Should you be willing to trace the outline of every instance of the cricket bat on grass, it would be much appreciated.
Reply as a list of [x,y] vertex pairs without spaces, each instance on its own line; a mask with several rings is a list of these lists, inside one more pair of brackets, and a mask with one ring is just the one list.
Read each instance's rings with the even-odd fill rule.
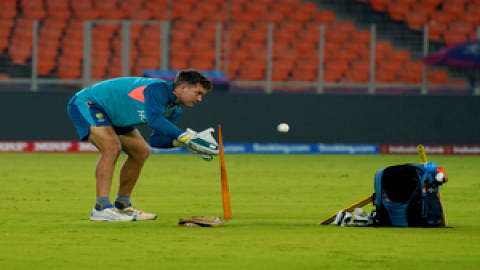
[[[372,202],[373,200],[373,194],[369,196],[347,207],[343,209],[342,210],[342,211],[347,212],[351,212],[356,208],[360,208]],[[335,220],[337,213],[336,213],[319,222],[317,225],[327,225],[331,223]]]

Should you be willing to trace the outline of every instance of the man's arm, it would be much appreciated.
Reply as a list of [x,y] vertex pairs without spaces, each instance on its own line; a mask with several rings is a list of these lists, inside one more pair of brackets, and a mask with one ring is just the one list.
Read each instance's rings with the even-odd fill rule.
[[[150,146],[156,148],[173,148],[174,146],[172,142],[176,138],[172,138],[162,133],[155,130],[153,130],[151,135],[149,141]],[[173,124],[177,124],[176,123],[179,119],[182,112],[181,107],[178,107],[174,112],[174,113],[167,118],[166,119]]]
[[174,125],[175,124],[166,119],[163,114],[165,110],[168,103],[168,91],[165,86],[160,83],[156,83],[150,85],[144,89],[145,103],[145,111],[147,119],[147,124],[158,133],[167,136],[173,140],[185,131],[183,131]]

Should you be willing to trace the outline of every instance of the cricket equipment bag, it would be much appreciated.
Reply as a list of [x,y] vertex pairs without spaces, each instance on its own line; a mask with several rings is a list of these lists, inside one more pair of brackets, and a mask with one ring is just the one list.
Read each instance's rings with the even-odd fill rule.
[[408,164],[392,166],[381,169],[376,172],[374,179],[375,192],[373,195],[373,203],[376,208],[374,211],[373,226],[382,227],[386,226],[403,227],[439,227],[442,223],[442,210],[441,201],[438,196],[439,186],[445,182],[443,169],[439,167],[433,162],[428,162],[423,164]]

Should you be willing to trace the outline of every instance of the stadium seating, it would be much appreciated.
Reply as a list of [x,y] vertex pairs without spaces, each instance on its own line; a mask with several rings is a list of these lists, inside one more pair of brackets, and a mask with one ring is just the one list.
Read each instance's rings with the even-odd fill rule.
[[[83,39],[83,20],[105,19],[116,20],[171,20],[169,63],[171,69],[197,68],[203,70],[214,70],[216,58],[217,21],[223,23],[221,52],[222,60],[220,64],[231,80],[264,80],[266,76],[268,25],[272,23],[274,27],[272,54],[272,80],[277,81],[314,81],[318,80],[319,48],[324,50],[324,79],[328,82],[368,82],[370,78],[371,33],[367,30],[357,30],[354,23],[349,21],[337,21],[335,13],[327,10],[320,10],[315,3],[296,0],[231,0],[230,6],[224,0],[69,0],[65,1],[1,0],[0,5],[0,51],[6,52],[14,65],[25,65],[31,57],[32,41],[32,19],[40,19],[38,43],[38,75],[72,79],[82,77]],[[447,1],[432,0],[356,0],[371,5],[375,11],[388,13],[394,21],[405,22],[412,30],[421,31],[424,24],[429,24],[429,39],[450,44],[463,41],[476,35],[474,26],[480,23],[480,0]],[[101,79],[122,75],[122,31],[119,23],[98,23],[92,27],[92,78]],[[413,60],[408,50],[395,50],[390,41],[377,41],[375,45],[375,77],[378,81],[388,83],[420,83],[424,63]],[[157,24],[142,24],[133,22],[130,27],[129,66],[131,75],[141,76],[143,69],[160,69],[161,53],[161,27]],[[430,83],[449,82],[446,72],[430,72],[427,77]],[[320,48],[320,23],[326,24],[324,48]]]
[[429,38],[433,41],[442,41],[449,45],[478,38],[476,30],[480,23],[480,1],[476,0],[382,0],[358,1],[370,4],[374,10],[388,13],[393,20],[405,22],[411,30],[423,31],[423,24],[429,25]]

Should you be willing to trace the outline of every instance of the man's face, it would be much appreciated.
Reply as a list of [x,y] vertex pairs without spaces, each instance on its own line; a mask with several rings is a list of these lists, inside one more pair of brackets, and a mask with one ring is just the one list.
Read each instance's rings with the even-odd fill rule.
[[188,107],[192,107],[198,102],[202,101],[202,96],[206,94],[207,90],[203,88],[200,84],[194,85],[196,86],[191,86],[185,84],[181,85],[180,85],[176,91],[178,98],[175,103],[180,104],[182,104]]

